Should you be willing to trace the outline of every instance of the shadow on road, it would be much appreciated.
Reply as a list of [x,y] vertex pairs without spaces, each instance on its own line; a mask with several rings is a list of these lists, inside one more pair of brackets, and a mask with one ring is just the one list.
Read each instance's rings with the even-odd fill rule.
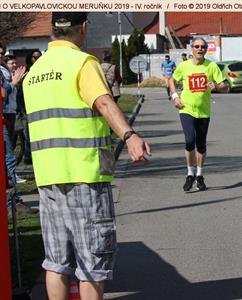
[[[146,138],[163,137],[174,135],[177,135],[182,133],[181,131],[177,130],[147,130],[145,131],[140,131],[138,132],[141,137]],[[153,145],[152,146],[153,148]]]
[[135,121],[135,126],[140,127],[144,128],[143,127],[145,126],[150,125],[154,126],[152,125],[162,125],[174,123],[174,121],[164,120],[144,120],[140,121],[139,120]]
[[229,198],[221,199],[214,200],[201,202],[197,203],[193,203],[189,204],[172,206],[159,208],[145,210],[129,212],[120,214],[117,214],[116,217],[126,216],[127,215],[131,215],[142,214],[159,212],[166,211],[181,209],[185,209],[188,208],[201,206],[215,204],[241,199],[241,196],[236,196],[238,197],[233,197]]
[[106,299],[125,300],[233,300],[242,298],[242,290],[241,288],[242,282],[241,278],[228,279],[195,283],[190,282],[180,274],[172,265],[167,262],[141,242],[128,242],[126,243],[120,243],[116,266],[114,281],[108,283],[106,289]]
[[240,187],[242,187],[242,182],[239,182],[232,185],[224,186],[209,187],[208,190],[221,190],[232,189]]
[[[124,170],[124,165],[128,164],[126,160],[120,161],[118,167],[116,171],[116,177],[122,178],[123,177],[145,177],[149,176],[164,177],[185,176],[186,172],[186,166],[184,157],[168,157],[164,158],[161,154],[161,157],[157,158],[153,158],[147,163],[135,163],[129,164]],[[228,173],[237,172],[242,169],[242,156],[211,156],[207,158],[205,165],[206,174],[213,173],[224,174]],[[236,182],[232,185],[226,186],[222,186],[221,189],[226,189],[240,187]],[[169,144],[167,145],[163,144],[164,148],[167,146],[166,151],[170,146],[173,150],[173,144]],[[180,148],[180,143],[174,145],[174,147]]]

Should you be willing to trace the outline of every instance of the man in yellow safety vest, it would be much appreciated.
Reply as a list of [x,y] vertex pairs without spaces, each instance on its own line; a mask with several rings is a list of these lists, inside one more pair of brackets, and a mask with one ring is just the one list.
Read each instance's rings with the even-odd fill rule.
[[53,41],[49,43],[47,51],[36,62],[31,68],[24,81],[24,94],[29,127],[33,164],[36,180],[40,195],[40,213],[45,253],[45,259],[42,265],[46,271],[46,279],[48,296],[50,300],[63,300],[68,298],[68,277],[74,273],[80,282],[80,295],[82,300],[98,300],[103,299],[104,280],[112,279],[113,262],[116,250],[116,235],[113,202],[110,182],[114,171],[114,158],[112,152],[109,125],[115,133],[126,142],[129,154],[133,161],[147,161],[146,154],[150,157],[151,151],[149,145],[143,141],[127,123],[121,111],[113,100],[101,67],[96,58],[80,50],[85,36],[88,15],[84,12],[53,12],[52,17]]

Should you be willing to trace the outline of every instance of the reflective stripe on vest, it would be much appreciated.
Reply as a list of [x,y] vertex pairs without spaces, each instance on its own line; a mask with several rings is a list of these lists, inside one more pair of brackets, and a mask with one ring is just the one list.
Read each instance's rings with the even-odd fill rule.
[[28,123],[30,123],[41,120],[52,118],[90,118],[102,116],[99,112],[92,110],[88,108],[78,109],[58,108],[51,108],[34,112],[33,112],[27,115],[28,121]]
[[31,150],[34,151],[42,150],[52,148],[64,148],[62,147],[69,148],[88,148],[105,147],[109,146],[111,142],[111,140],[110,136],[105,136],[107,137],[84,138],[78,138],[80,139],[74,138],[52,138],[44,140],[39,141],[31,142]]

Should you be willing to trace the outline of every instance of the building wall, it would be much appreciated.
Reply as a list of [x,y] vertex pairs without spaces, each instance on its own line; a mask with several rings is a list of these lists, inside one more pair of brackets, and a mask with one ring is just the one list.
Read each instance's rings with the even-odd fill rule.
[[38,38],[24,38],[18,39],[14,42],[9,44],[7,47],[7,51],[11,52],[14,50],[34,49],[38,49],[42,52],[44,52],[47,48],[49,40],[50,42],[50,37],[40,37]]
[[43,53],[46,51],[48,43],[51,39],[48,37],[44,37],[40,38],[24,38],[18,39],[14,42],[9,44],[7,47],[7,53],[13,54],[16,56],[18,65],[25,65],[25,59],[27,54],[33,50],[39,50]]
[[222,37],[221,40],[222,52],[222,56],[221,54],[222,61],[231,60],[241,60],[242,62],[242,37]]
[[164,60],[165,58],[165,54],[152,54],[148,55],[141,55],[142,57],[146,59],[149,65],[149,70],[146,71],[142,73],[143,77],[143,79],[147,78],[152,77],[162,78],[161,69],[161,64]]

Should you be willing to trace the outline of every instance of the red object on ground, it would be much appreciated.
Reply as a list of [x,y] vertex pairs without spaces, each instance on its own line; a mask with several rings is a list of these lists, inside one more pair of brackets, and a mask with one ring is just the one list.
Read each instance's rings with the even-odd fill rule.
[[10,261],[9,236],[8,238],[8,223],[6,199],[6,180],[4,156],[3,128],[2,113],[2,100],[1,89],[0,91],[0,239],[1,243],[0,252],[0,288],[1,294],[0,298],[6,300],[11,300],[12,298],[11,284]]
[[68,300],[80,300],[80,296],[79,291],[77,284],[77,282],[76,281],[72,281],[70,285],[70,289],[69,298]]

